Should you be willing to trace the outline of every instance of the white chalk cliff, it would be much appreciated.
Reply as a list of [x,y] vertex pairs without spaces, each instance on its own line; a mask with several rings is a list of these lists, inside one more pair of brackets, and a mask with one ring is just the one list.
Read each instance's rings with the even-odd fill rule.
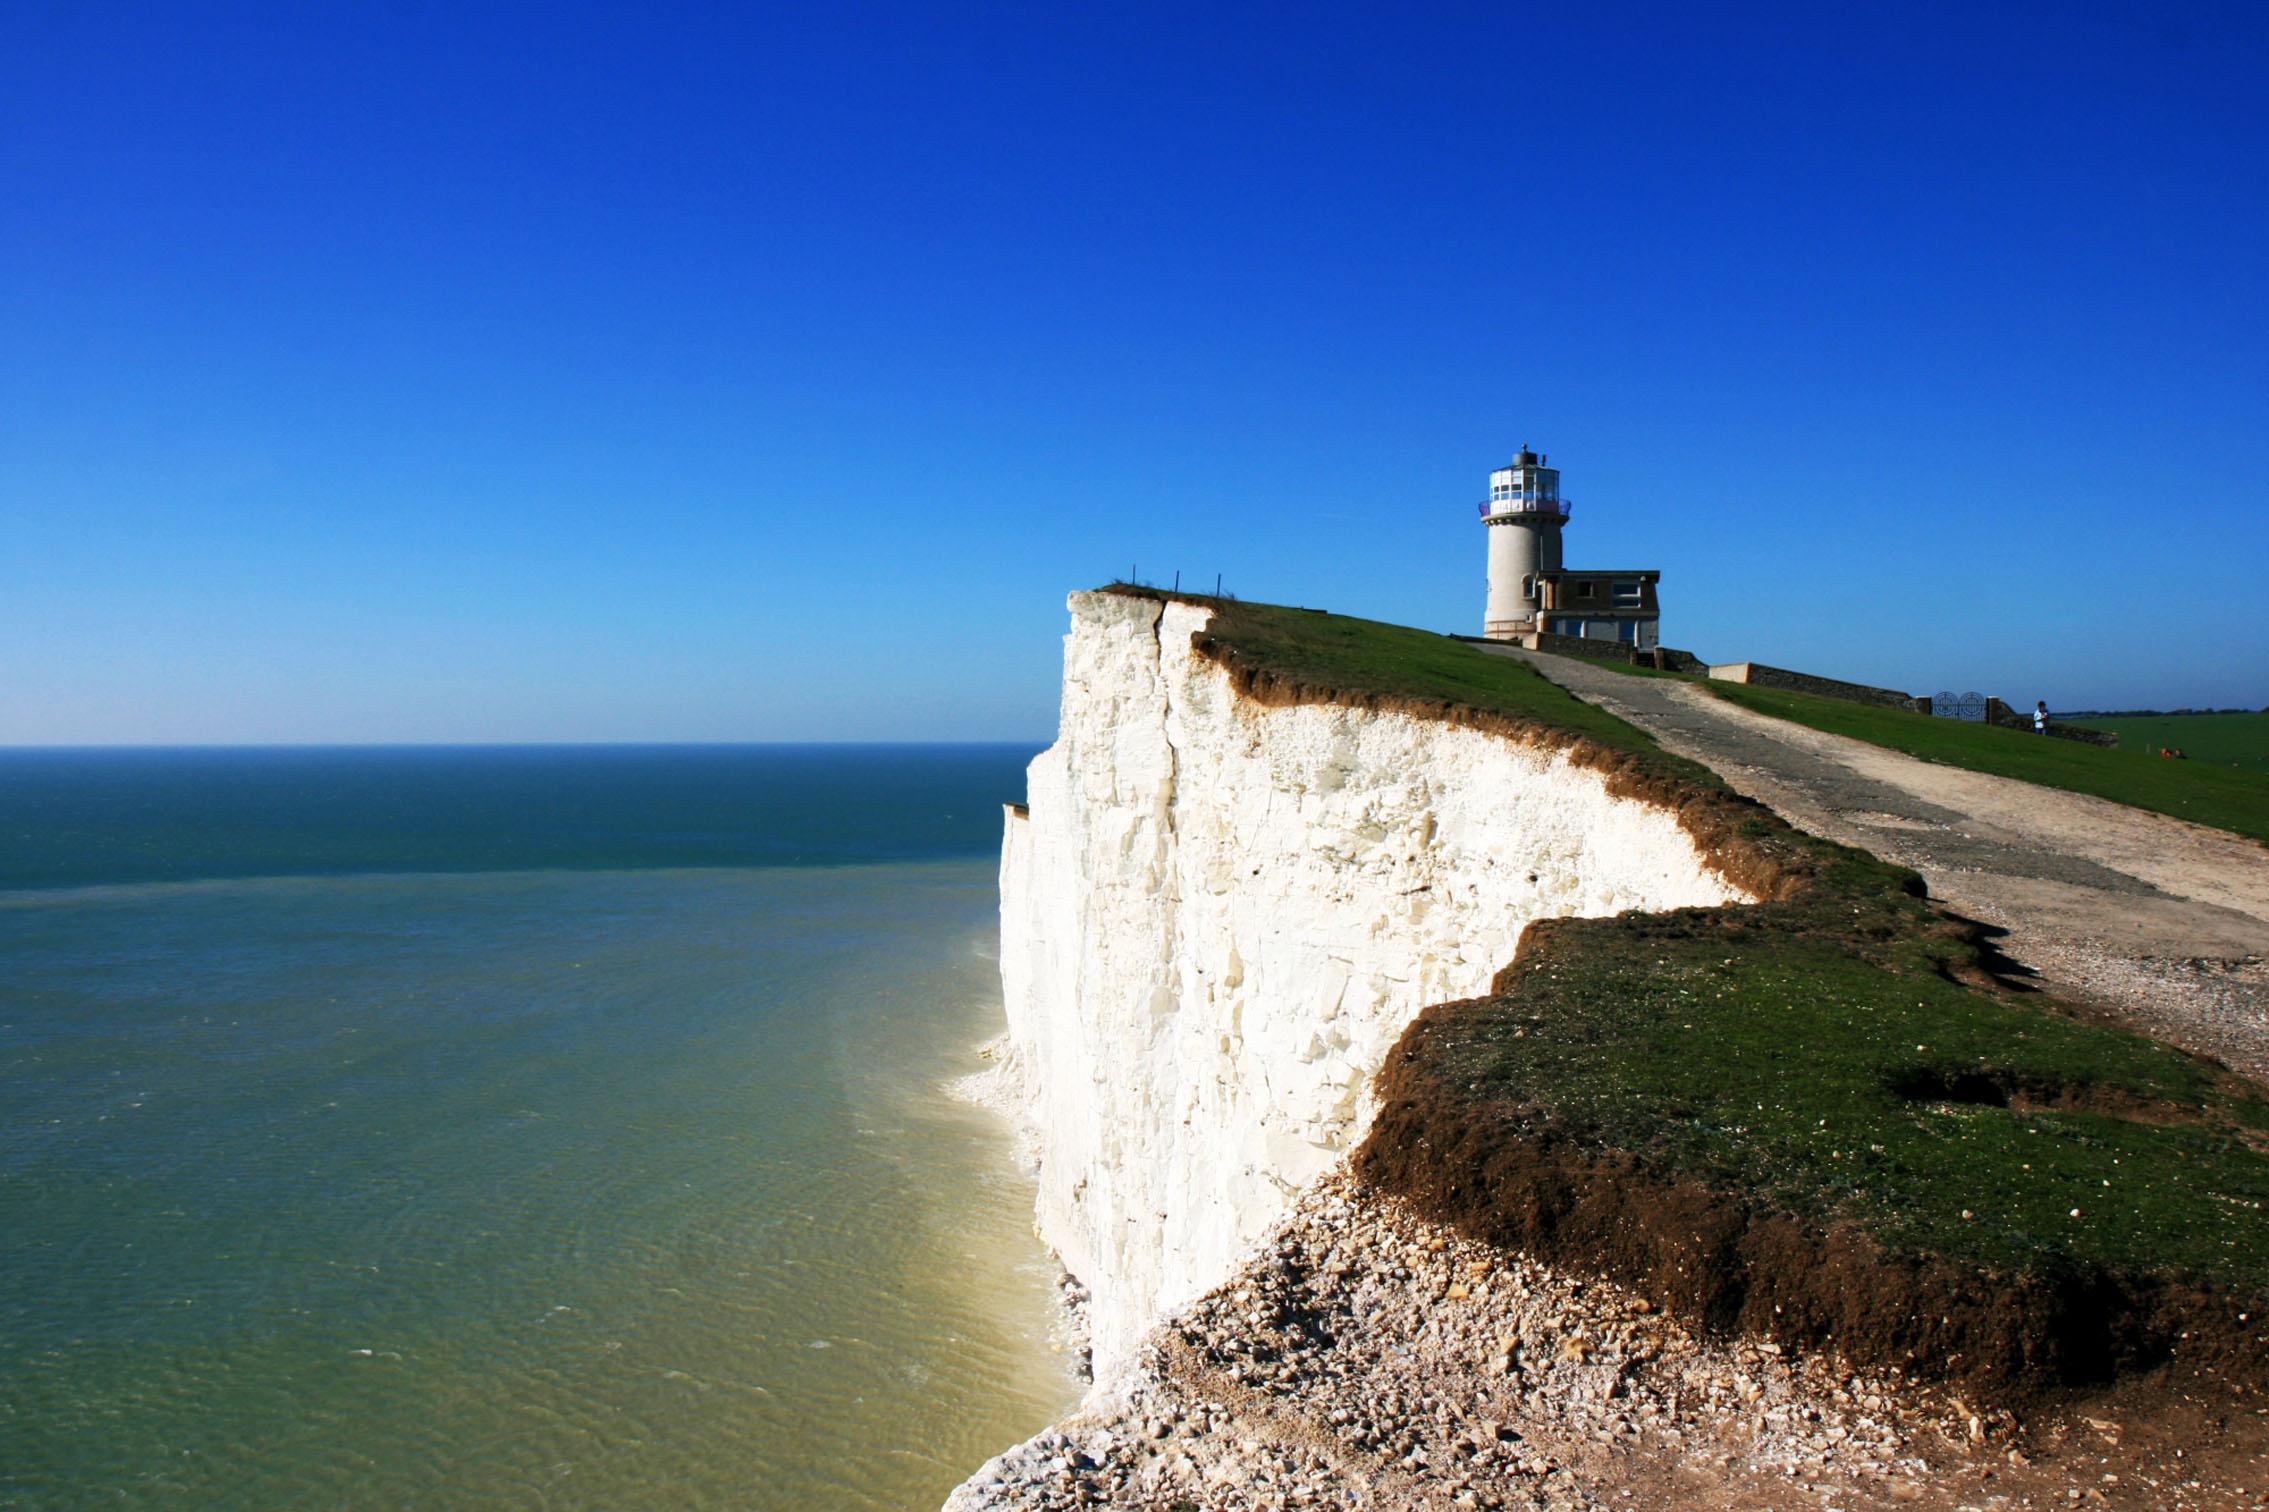
[[1099,1384],[1129,1360],[1145,1330],[1229,1275],[1241,1250],[1266,1233],[1293,1195],[1357,1144],[1371,1115],[1369,1081],[1408,1022],[1427,1004],[1479,994],[1513,954],[1522,927],[1536,918],[1725,903],[1746,896],[1712,871],[1670,813],[1606,793],[1602,774],[1506,736],[1395,713],[1332,705],[1268,707],[1239,695],[1223,668],[1189,649],[1209,610],[1103,593],[1071,598],[1059,739],[1030,765],[1027,810],[1010,809],[1002,854],[1002,964],[1009,1035],[1001,1075],[1036,1141],[1041,1234],[1091,1293],[1090,1325]]

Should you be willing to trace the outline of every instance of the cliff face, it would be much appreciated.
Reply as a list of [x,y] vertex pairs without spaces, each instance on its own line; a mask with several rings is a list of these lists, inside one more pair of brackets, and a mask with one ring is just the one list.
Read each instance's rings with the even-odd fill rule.
[[1725,903],[1746,897],[1708,868],[1672,815],[1607,793],[1603,778],[1555,751],[1399,713],[1322,704],[1269,708],[1239,696],[1222,668],[1189,648],[1210,617],[1203,607],[1106,594],[1073,595],[1059,739],[1030,766],[1028,810],[1010,810],[1002,857],[1002,962],[1009,1034],[1004,1070],[1038,1146],[1040,1231],[1091,1293],[1090,1325],[1099,1380],[1127,1361],[1144,1330],[1228,1275],[1240,1250],[1267,1231],[1298,1192],[1353,1147],[1369,1121],[1369,1078],[1420,1007],[1482,992],[1535,918]]

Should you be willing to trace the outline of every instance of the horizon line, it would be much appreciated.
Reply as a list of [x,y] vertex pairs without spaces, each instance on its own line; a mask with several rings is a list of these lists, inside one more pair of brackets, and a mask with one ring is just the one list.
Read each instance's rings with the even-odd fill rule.
[[672,740],[518,740],[290,741],[133,741],[95,742],[75,741],[0,743],[0,754],[129,751],[487,750],[590,749],[704,749],[801,747],[816,748],[935,746],[1047,746],[1055,737],[1044,739],[936,739]]

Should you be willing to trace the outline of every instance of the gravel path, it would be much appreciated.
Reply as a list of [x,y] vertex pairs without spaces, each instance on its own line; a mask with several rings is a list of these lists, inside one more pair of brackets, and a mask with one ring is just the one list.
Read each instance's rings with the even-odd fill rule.
[[1570,658],[1488,646],[1489,651],[1526,661],[1556,683],[1646,730],[1667,748],[1708,765],[1732,785],[1807,830],[1916,869],[1951,910],[2006,932],[1996,948],[2055,991],[2269,1085],[2269,849],[2244,838],[2105,800],[1945,766],[1745,710],[1685,681],[1634,676]]

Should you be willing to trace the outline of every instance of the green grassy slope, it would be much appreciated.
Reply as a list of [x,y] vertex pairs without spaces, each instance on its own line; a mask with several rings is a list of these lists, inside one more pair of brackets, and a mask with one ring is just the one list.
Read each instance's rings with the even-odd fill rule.
[[2180,762],[2042,737],[2021,731],[1743,684],[1705,682],[1713,694],[1748,709],[1898,750],[1923,759],[2092,795],[2228,830],[2269,843],[2269,774],[2230,769],[2195,760]]
[[1736,1189],[1821,1224],[1858,1222],[1883,1243],[1995,1270],[2029,1273],[2092,1265],[2129,1273],[2175,1272],[2269,1293],[2269,1162],[2246,1133],[2269,1128],[2269,1101],[2180,1051],[1948,981],[1908,942],[1857,950],[1817,900],[1759,928],[1596,931],[1576,934],[1510,980],[1490,1031],[1470,1035],[1444,1069],[1493,1097],[1546,1110],[1561,1133],[1645,1155],[1653,1168]]

